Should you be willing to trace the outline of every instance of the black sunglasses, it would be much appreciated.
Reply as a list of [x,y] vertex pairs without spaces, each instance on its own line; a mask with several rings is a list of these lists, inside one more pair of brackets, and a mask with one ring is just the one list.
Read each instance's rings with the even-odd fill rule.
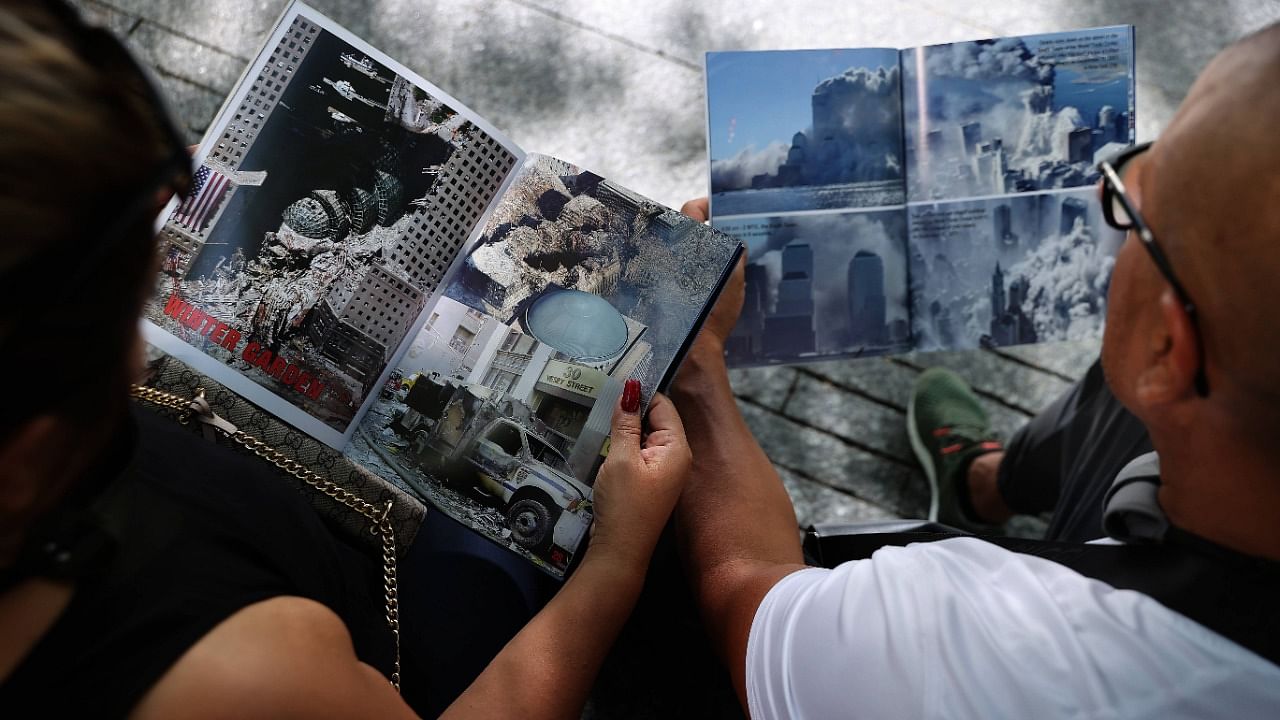
[[1204,398],[1210,393],[1205,371],[1203,341],[1195,305],[1174,273],[1167,257],[1156,242],[1153,233],[1127,192],[1122,177],[1123,168],[1134,158],[1149,149],[1152,143],[1148,142],[1135,145],[1100,163],[1098,168],[1102,174],[1102,205],[1104,217],[1109,225],[1118,230],[1134,232],[1150,255],[1158,269],[1172,288],[1190,319],[1196,339],[1198,361],[1194,382],[1197,393]]

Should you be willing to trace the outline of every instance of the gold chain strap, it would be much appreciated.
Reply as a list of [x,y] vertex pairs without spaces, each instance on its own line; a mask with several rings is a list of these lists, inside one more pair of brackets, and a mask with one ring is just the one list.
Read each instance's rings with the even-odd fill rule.
[[203,388],[197,389],[195,398],[190,400],[155,388],[131,385],[131,395],[135,398],[178,412],[178,421],[184,424],[195,418],[293,477],[364,517],[370,522],[369,532],[381,539],[386,620],[395,640],[394,670],[390,683],[400,692],[400,639],[397,566],[394,531],[389,517],[393,502],[389,501],[380,508],[316,473],[257,438],[243,431],[216,415],[209,407]]

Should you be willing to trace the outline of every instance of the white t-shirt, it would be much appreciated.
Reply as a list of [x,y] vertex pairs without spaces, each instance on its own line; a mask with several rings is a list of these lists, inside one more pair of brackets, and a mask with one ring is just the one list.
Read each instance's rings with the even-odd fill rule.
[[809,568],[784,577],[764,598],[751,627],[746,658],[747,695],[752,718],[1032,718],[1280,718],[1280,668],[1137,592],[1117,589],[1042,558],[1013,553],[981,540],[963,538],[878,550],[870,560],[848,562],[832,570]]

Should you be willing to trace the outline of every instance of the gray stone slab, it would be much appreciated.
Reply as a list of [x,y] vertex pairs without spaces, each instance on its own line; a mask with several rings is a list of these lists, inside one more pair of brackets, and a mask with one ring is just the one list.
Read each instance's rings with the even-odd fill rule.
[[886,460],[849,445],[836,436],[800,425],[782,416],[740,401],[739,406],[748,425],[775,464],[819,482],[848,492],[865,501],[896,511],[900,502],[903,486],[912,481],[913,469],[903,464]]
[[935,366],[951,369],[966,379],[977,391],[1012,407],[1033,414],[1059,397],[1070,385],[1060,377],[1022,365],[987,351],[953,351],[955,352],[913,353],[902,356],[899,360],[921,370]]
[[[799,371],[804,375],[819,376],[862,395],[881,401],[901,410],[904,429],[906,408],[919,371],[888,358],[865,358],[855,360],[814,364],[804,367]],[[1007,441],[1030,417],[999,402],[980,396],[979,401],[986,412],[997,435]],[[905,429],[892,430],[901,440],[884,439],[880,441],[886,448],[905,441]],[[984,370],[974,375],[981,385],[991,385]]]
[[1100,340],[1049,343],[1001,348],[996,353],[1013,356],[1018,359],[1074,379],[1081,378],[1098,357],[1100,349]]
[[736,369],[730,370],[729,377],[734,394],[739,397],[749,399],[756,403],[775,410],[780,410],[786,400],[797,377],[797,371],[789,367],[772,366],[766,367]]
[[224,100],[224,96],[192,83],[184,79],[158,72],[158,80],[171,111],[181,127],[186,129],[186,140],[192,144],[198,143]]
[[914,462],[905,431],[905,413],[843,390],[837,386],[808,375],[800,377],[790,398],[782,409],[783,415],[817,427],[859,445],[868,447],[907,463]]
[[222,96],[228,95],[247,66],[245,60],[202,43],[195,42],[151,22],[142,22],[129,37],[129,43],[142,60],[158,70],[189,82]]
[[859,393],[905,411],[918,371],[897,363],[886,357],[873,357],[811,364],[803,367],[802,373],[820,377]]
[[854,522],[899,517],[896,513],[848,494],[799,476],[784,469],[778,469],[779,474],[792,501],[799,528],[803,529],[815,523],[828,522]]
[[79,10],[83,19],[88,23],[106,28],[119,37],[127,36],[140,19],[136,14],[127,13],[105,4],[91,0],[72,0],[71,4]]
[[922,43],[944,42],[972,37],[973,30],[936,11],[929,3],[913,2],[886,3],[878,0],[847,0],[837,3],[814,0],[707,0],[696,3],[668,0],[640,3],[600,2],[596,0],[509,0],[522,5],[533,6],[607,33],[622,35],[679,60],[701,66],[703,50],[814,48],[907,47]]
[[[209,44],[238,57],[246,63],[253,58],[287,3],[280,0],[111,0],[102,3],[124,12],[141,17],[168,30]],[[360,4],[367,12],[369,6]]]

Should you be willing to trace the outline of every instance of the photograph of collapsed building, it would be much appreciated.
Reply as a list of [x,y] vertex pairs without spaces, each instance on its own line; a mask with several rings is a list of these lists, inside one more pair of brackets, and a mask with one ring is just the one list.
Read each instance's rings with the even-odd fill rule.
[[909,200],[917,202],[1095,185],[1098,179],[1097,162],[1132,143],[1134,122],[1130,110],[1133,105],[1132,50],[1127,29],[1110,30],[957,43],[919,48],[903,53],[905,138]]
[[[194,193],[171,215],[161,231],[162,272],[146,316],[152,322],[273,395],[250,399],[274,408],[280,400],[341,434],[346,430],[513,165],[516,155],[462,114],[303,14],[288,25],[268,56],[216,122]],[[238,335],[237,344],[213,341],[209,329],[216,321]]]
[[579,291],[549,286],[531,307],[527,322],[510,324],[443,296],[431,310],[429,320],[413,341],[393,376],[403,380],[382,394],[365,417],[347,454],[368,466],[389,468],[423,499],[473,529],[556,574],[564,573],[584,540],[592,518],[591,497],[596,472],[605,458],[612,411],[623,382],[652,364],[653,347],[646,340],[648,327],[619,313],[600,297]]
[[[641,380],[643,398],[657,390],[720,288],[740,250],[739,241],[568,163],[544,156],[530,155],[486,224],[481,236],[446,284],[445,295],[511,326],[517,325],[574,362],[601,367],[639,327],[652,353],[630,376]],[[620,394],[623,377],[609,384],[609,393]],[[610,407],[615,397],[600,396]]]
[[911,345],[908,300],[908,277],[905,215],[901,209],[855,213],[813,214],[717,221],[716,227],[747,242],[749,255],[744,305],[738,324],[726,344],[727,360],[736,367],[846,356],[865,356],[907,351]]
[[883,206],[904,203],[901,108],[898,52],[891,49],[708,53],[707,59],[708,113],[711,165],[711,203],[714,216]]
[[531,156],[492,214],[479,240],[451,278],[394,372],[401,386],[385,389],[365,417],[346,454],[369,467],[393,473],[425,500],[471,528],[558,576],[572,564],[592,519],[591,488],[607,453],[612,413],[627,379],[640,380],[643,399],[653,396],[738,256],[739,242],[570,165],[547,157]]
[[952,349],[1099,338],[1105,318],[1106,298],[1115,254],[1124,236],[1105,225],[1093,187],[1064,192],[1029,194],[983,200],[909,206],[912,243],[910,276],[914,311],[912,317],[917,350]]

